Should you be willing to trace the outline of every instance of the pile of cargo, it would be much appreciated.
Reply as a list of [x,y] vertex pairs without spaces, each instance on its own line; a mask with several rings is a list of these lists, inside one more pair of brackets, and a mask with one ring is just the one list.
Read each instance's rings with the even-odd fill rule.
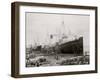
[[40,57],[31,58],[26,60],[26,67],[38,67],[42,65],[47,63],[48,62],[46,58],[43,56],[38,56]]
[[87,55],[85,56],[79,56],[66,59],[62,60],[56,64],[65,65],[78,65],[85,64],[89,64],[89,56]]

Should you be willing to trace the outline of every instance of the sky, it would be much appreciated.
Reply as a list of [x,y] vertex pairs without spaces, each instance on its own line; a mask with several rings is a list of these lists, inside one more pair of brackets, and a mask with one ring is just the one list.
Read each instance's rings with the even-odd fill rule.
[[[63,14],[58,14],[42,13],[26,13],[25,18],[26,16],[26,23],[25,21],[26,25],[25,23],[26,27],[26,46],[35,45],[35,43],[40,44],[40,45],[47,44],[47,45],[52,42],[53,43],[54,43],[58,40],[57,37],[59,35],[56,35],[57,34],[62,33],[64,32],[68,37],[69,35],[69,39],[72,39],[74,35],[75,36],[79,37],[82,36],[83,36],[84,45],[86,49],[89,49],[89,23],[90,20],[88,19],[90,18],[89,15],[79,15]],[[51,34],[55,34],[55,36],[56,37],[52,37],[54,38],[50,40],[50,38],[49,40]],[[64,25],[62,24],[63,22],[64,20]]]

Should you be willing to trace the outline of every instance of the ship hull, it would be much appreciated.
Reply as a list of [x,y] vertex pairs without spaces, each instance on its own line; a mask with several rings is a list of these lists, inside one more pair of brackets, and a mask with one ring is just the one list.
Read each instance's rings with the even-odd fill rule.
[[83,54],[83,37],[79,37],[81,38],[71,41],[70,41],[60,45],[59,49],[61,53],[66,54]]

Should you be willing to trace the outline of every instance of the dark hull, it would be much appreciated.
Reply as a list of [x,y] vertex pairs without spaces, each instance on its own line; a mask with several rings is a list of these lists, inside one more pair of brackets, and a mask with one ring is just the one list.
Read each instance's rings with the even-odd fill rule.
[[60,45],[59,49],[61,53],[63,53],[68,54],[66,53],[75,54],[83,54],[83,37],[80,37],[80,38],[73,41],[67,42],[63,44]]

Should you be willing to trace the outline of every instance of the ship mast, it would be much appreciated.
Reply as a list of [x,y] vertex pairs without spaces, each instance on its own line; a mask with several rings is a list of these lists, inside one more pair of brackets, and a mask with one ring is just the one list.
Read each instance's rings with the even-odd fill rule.
[[69,27],[67,26],[66,26],[68,30],[68,34],[67,36],[65,33],[66,28],[65,30],[65,28],[64,17],[62,23],[63,31],[63,35],[62,39],[68,38],[68,35],[71,36],[73,36],[74,39],[77,39],[77,35],[71,33],[71,31]]
[[[64,39],[67,39],[68,38],[68,34],[67,36],[65,26],[64,17],[60,20],[62,20],[61,25],[62,28],[61,29],[59,41],[59,43],[62,43]],[[70,32],[70,30],[68,29],[69,34]],[[68,28],[68,27],[67,26],[67,28]]]
[[66,30],[65,32],[66,29],[65,28],[64,17],[62,21],[62,28],[63,26],[62,30],[63,28],[62,39],[69,37],[65,34]]

